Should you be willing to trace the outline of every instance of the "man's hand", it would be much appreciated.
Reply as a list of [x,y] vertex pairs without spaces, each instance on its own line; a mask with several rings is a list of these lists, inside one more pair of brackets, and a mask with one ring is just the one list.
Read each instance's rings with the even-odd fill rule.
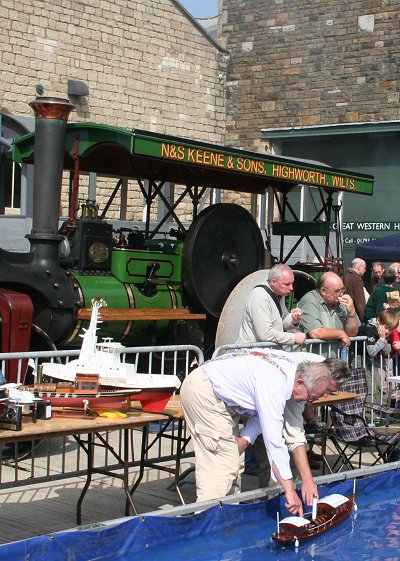
[[289,512],[294,515],[297,514],[300,516],[303,516],[303,508],[302,503],[296,492],[294,485],[293,479],[283,479],[281,475],[279,470],[274,462],[272,462],[271,468],[277,480],[283,488],[285,494],[286,500],[285,506]]
[[300,308],[296,308],[291,311],[292,320],[292,324],[294,325],[298,325],[301,321],[303,316],[303,313],[301,309]]
[[397,351],[399,351],[400,349],[400,341],[394,341],[392,344],[392,348]]
[[295,344],[302,344],[305,342],[306,338],[306,333],[296,332],[295,335]]
[[350,338],[345,331],[342,331],[341,342],[342,340],[342,347],[349,347],[351,343],[351,342]]
[[[312,506],[312,502],[313,496],[318,496],[318,490],[313,478],[309,465],[306,449],[304,445],[300,446],[297,446],[292,452],[293,461],[302,483],[301,491],[303,503],[307,504],[308,506]],[[310,418],[306,422],[313,422]]]
[[240,455],[244,453],[245,450],[249,444],[250,444],[248,440],[240,436],[236,436],[235,438],[238,446],[239,452]]
[[346,294],[342,294],[344,295],[338,297],[338,302],[346,307],[347,312],[349,315],[353,315],[356,313],[353,301],[350,295]]
[[307,506],[312,506],[314,496],[315,497],[319,498],[317,486],[315,485],[314,481],[311,481],[306,483],[303,482],[301,490],[303,503],[304,502]]
[[295,490],[293,489],[285,492],[286,501],[285,506],[290,514],[294,515],[303,516],[303,508],[302,503]]
[[[356,313],[353,301],[351,297],[347,294],[338,297],[338,302],[343,305],[344,305],[347,311],[347,316],[345,325],[344,329],[347,335],[352,336],[356,336],[358,332],[359,323],[359,319]],[[343,346],[347,347],[349,345],[344,342]]]
[[386,339],[388,336],[388,330],[384,325],[378,324],[377,327],[377,331],[380,339],[384,341],[386,341]]

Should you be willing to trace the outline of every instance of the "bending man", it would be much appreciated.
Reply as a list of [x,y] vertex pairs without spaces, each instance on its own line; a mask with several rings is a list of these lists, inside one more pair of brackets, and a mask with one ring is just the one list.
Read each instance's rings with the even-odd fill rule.
[[[230,354],[208,362],[193,371],[183,382],[180,393],[186,421],[193,440],[196,462],[197,501],[202,501],[221,497],[240,491],[241,454],[248,443],[247,438],[253,427],[253,438],[257,436],[261,428],[272,469],[273,478],[281,484],[285,492],[287,509],[292,514],[303,514],[302,503],[296,492],[290,467],[289,453],[283,437],[285,404],[291,398],[299,402],[312,401],[337,389],[349,373],[344,364],[341,377],[333,379],[330,368],[323,362],[311,362],[294,360],[297,353],[273,353],[253,349]],[[239,421],[242,416],[249,418],[246,424],[246,439],[239,436]]]

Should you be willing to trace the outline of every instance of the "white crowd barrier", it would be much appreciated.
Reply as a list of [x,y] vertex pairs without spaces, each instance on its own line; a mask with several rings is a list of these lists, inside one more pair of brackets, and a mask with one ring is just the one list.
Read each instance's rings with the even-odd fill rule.
[[[400,379],[399,381],[398,400],[395,394],[388,395],[388,389],[386,379],[388,376],[392,376],[398,372],[399,356],[396,354],[393,358],[379,354],[373,358],[368,355],[366,343],[367,339],[364,335],[355,337],[350,337],[351,342],[351,346],[347,348],[343,348],[340,341],[334,340],[307,339],[303,345],[296,345],[292,346],[286,345],[283,347],[270,342],[261,342],[234,344],[229,344],[218,347],[213,354],[213,358],[217,357],[235,350],[246,348],[276,348],[288,351],[302,351],[315,353],[326,357],[330,357],[334,356],[343,360],[348,364],[350,368],[363,367],[366,369],[369,388],[369,395],[368,400],[374,403],[387,405],[396,401],[400,402]],[[369,420],[372,425],[376,420],[376,415],[372,410]],[[396,386],[392,383],[391,388]]]
[[[26,442],[0,444],[0,484],[4,487],[15,487],[28,484],[74,477],[86,473],[87,459],[72,437],[46,438],[44,434],[43,439]],[[142,374],[155,374],[174,375],[183,380],[194,367],[204,361],[203,352],[195,345],[171,345],[167,346],[125,347],[121,360],[136,364],[136,370]],[[58,361],[67,362],[80,354],[78,350],[44,351],[18,353],[0,353],[0,369],[5,374],[9,359],[14,361],[12,368],[16,368],[18,384],[24,382],[25,371],[23,366],[28,358],[31,376],[35,382],[41,363]],[[151,459],[155,461],[168,458],[173,459],[176,453],[176,440],[170,437],[151,449]],[[119,455],[122,456],[122,442],[121,431],[104,431],[103,437],[110,442]],[[99,447],[96,451],[95,463],[112,468],[115,459],[106,449]],[[140,447],[133,450],[130,465],[136,468],[139,464]],[[162,429],[162,421],[150,427],[152,434]],[[176,428],[172,422],[171,426],[172,436]]]

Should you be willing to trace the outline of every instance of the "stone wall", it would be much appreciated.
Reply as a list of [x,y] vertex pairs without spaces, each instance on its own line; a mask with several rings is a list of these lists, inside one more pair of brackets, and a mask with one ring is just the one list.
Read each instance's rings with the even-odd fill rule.
[[400,119],[399,91],[400,55],[398,44],[400,5],[394,0],[223,0],[223,10],[221,43],[231,52],[227,80],[227,142],[243,148],[261,150],[265,149],[265,142],[260,141],[260,128],[319,125]]
[[[50,3],[37,0],[2,0],[0,6],[0,112],[7,114],[34,116],[28,104],[35,96],[35,85],[42,84],[46,96],[67,97],[67,80],[81,80],[89,86],[89,96],[72,100],[76,105],[76,110],[71,114],[70,121],[90,121],[130,128],[139,128],[216,143],[225,143],[225,79],[227,54],[207,38],[172,0],[54,0]],[[128,218],[141,219],[142,201],[139,189],[130,191]],[[118,203],[111,216],[117,216]],[[66,193],[62,202],[66,209]],[[101,194],[98,202],[103,203],[104,198]]]

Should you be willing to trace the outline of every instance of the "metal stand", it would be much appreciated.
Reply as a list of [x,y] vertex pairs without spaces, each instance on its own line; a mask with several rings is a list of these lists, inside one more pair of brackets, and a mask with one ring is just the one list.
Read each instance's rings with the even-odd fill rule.
[[[127,498],[126,502],[125,515],[129,515],[130,507],[136,516],[138,513],[130,492],[129,483],[129,451],[130,447],[133,449],[132,443],[129,442],[129,433],[132,429],[123,429],[123,457],[121,457],[104,437],[98,433],[88,433],[87,440],[83,440],[79,435],[73,435],[74,439],[85,452],[87,456],[87,470],[86,481],[77,503],[77,524],[80,525],[82,517],[81,512],[83,500],[89,487],[94,473],[97,473],[113,477],[123,481],[124,490]],[[94,467],[94,452],[96,445],[106,449],[118,460],[118,465],[112,469],[98,468]],[[123,468],[123,474],[115,473],[115,469],[120,469]],[[95,441],[96,437],[100,442]]]

